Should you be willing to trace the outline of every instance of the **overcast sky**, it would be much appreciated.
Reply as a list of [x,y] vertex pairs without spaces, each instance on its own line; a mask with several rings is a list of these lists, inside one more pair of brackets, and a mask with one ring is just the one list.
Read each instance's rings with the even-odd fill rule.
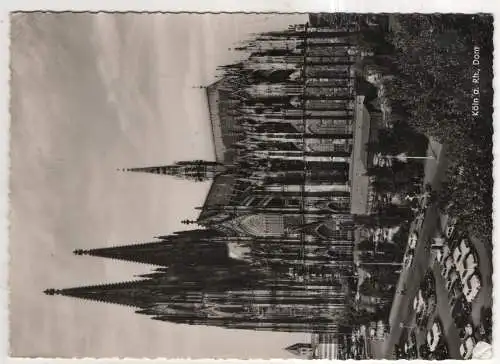
[[306,15],[283,16],[275,15],[81,15],[16,15],[12,22],[11,169],[11,318],[11,352],[13,356],[94,357],[286,358],[285,346],[308,339],[305,334],[271,333],[228,330],[210,327],[176,325],[151,320],[145,316],[134,314],[132,308],[43,294],[45,288],[58,288],[130,280],[136,275],[149,271],[152,267],[71,254],[75,248],[92,248],[145,241],[157,235],[184,229],[179,220],[197,217],[194,207],[203,204],[210,183],[192,183],[161,176],[119,172],[117,168],[169,163],[196,158],[213,158],[206,101],[204,91],[192,87],[214,81],[216,67],[233,61],[239,56],[227,49],[253,32],[285,28],[290,24],[305,23]]

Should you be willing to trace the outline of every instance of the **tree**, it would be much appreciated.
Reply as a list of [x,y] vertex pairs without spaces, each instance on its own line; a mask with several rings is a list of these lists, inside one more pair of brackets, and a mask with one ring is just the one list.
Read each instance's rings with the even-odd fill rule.
[[[492,94],[492,18],[488,15],[473,17],[462,15],[401,15],[393,17],[396,25],[390,39],[395,49],[393,56],[398,69],[396,76],[388,85],[387,90],[392,103],[402,105],[408,112],[408,125],[446,145],[446,154],[451,163],[449,169],[450,182],[444,190],[447,202],[455,202],[453,212],[464,219],[484,240],[491,241],[492,217]],[[471,112],[471,93],[472,83],[470,58],[474,51],[473,46],[480,46],[481,68],[481,80],[477,85],[481,96],[478,108],[482,111],[475,116]],[[461,178],[468,183],[460,184],[454,176],[458,175],[458,166],[467,166]]]
[[358,250],[363,251],[368,251],[373,252],[375,248],[375,244],[371,240],[365,239],[366,240],[362,240],[358,245]]
[[365,279],[359,288],[359,292],[361,295],[370,296],[380,296],[381,292],[378,286],[377,282],[372,279]]
[[379,318],[380,314],[376,313],[371,313],[364,309],[357,309],[355,303],[353,302],[347,305],[346,310],[344,317],[343,324],[347,325],[351,327],[358,327],[361,325],[368,325],[370,321],[375,321]]
[[373,278],[385,285],[390,285],[396,283],[399,276],[398,270],[401,268],[397,265],[371,264],[362,265],[363,269],[369,273]]
[[389,204],[379,211],[379,214],[383,215],[386,219],[394,219],[395,222],[399,219],[400,223],[407,222],[412,218],[412,213],[410,209],[409,208],[396,205],[392,204]]
[[403,253],[403,251],[399,245],[391,243],[382,243],[377,246],[377,251],[379,254],[383,254],[388,259],[391,261],[398,261],[400,260]]
[[405,224],[400,224],[400,229],[394,234],[392,240],[395,245],[400,247],[401,248],[406,247],[409,231],[409,223]]

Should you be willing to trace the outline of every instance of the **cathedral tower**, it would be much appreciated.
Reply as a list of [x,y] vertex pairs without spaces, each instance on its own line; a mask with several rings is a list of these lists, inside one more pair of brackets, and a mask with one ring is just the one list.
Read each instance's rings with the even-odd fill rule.
[[125,171],[138,172],[152,173],[154,174],[169,175],[184,179],[200,182],[215,178],[218,175],[223,174],[227,171],[227,167],[217,162],[198,160],[192,161],[181,161],[172,165],[158,166],[141,167],[124,169]]

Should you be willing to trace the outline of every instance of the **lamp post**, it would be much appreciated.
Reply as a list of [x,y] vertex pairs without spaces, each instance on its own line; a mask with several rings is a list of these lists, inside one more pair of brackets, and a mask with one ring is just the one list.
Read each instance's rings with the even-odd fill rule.
[[395,156],[384,156],[384,157],[392,159],[395,159],[402,162],[406,162],[409,159],[417,159],[421,160],[430,159],[436,159],[435,156],[429,155],[431,156],[409,156],[405,154],[407,153],[401,153]]
[[409,156],[405,153],[401,153],[397,155],[384,155],[381,153],[376,153],[373,157],[373,164],[377,166],[384,167],[384,166],[391,167],[392,165],[392,161],[395,160],[405,163],[410,159],[423,160],[427,160],[436,159],[435,155],[417,156]]

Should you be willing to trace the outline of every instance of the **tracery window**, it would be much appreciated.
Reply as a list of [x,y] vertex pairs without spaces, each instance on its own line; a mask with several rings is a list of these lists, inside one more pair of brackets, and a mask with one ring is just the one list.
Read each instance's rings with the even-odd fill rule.
[[352,125],[352,121],[347,119],[331,120],[333,119],[319,119],[317,120],[311,120],[307,122],[308,128],[312,133],[321,134],[352,134],[353,130]]
[[241,227],[249,234],[255,236],[279,236],[283,235],[284,231],[284,227],[283,216],[279,214],[257,214],[253,215],[245,216],[240,222]]

